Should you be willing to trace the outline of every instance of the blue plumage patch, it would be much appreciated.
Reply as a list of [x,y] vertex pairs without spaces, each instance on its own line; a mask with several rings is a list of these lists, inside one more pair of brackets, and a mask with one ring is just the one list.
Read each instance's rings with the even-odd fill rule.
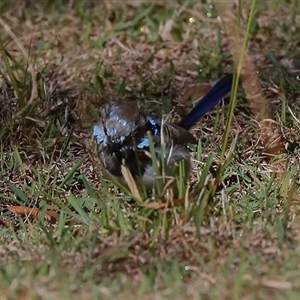
[[148,122],[151,124],[152,128],[152,134],[155,135],[159,135],[160,133],[160,126],[154,119],[150,118],[148,118]]
[[[152,136],[155,136],[160,135],[160,130],[161,130],[160,126],[155,120],[151,118],[147,118],[147,119],[151,126],[151,132]],[[140,149],[144,149],[149,147],[150,145],[149,139],[148,136],[143,136],[145,137],[142,137],[137,145],[137,148]]]
[[104,134],[100,127],[98,125],[94,125],[96,126],[93,126],[93,135],[96,139],[97,144],[99,144],[103,142],[104,140]]
[[139,149],[143,149],[149,147],[149,140],[147,136],[143,136],[145,137],[142,137],[140,141],[137,145],[138,150]]
[[117,129],[115,128],[108,128],[107,130],[107,134],[110,136],[116,135],[117,133]]

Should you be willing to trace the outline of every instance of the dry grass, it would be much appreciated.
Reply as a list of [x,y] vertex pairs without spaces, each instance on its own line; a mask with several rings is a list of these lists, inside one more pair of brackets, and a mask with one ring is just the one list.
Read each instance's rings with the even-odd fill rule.
[[[173,299],[191,298],[218,299],[296,299],[300,288],[298,281],[299,242],[299,199],[289,193],[291,181],[299,195],[299,104],[299,69],[297,32],[300,28],[300,19],[292,5],[258,3],[247,49],[259,71],[264,94],[273,112],[288,152],[289,168],[281,180],[273,178],[271,166],[264,156],[258,128],[240,92],[229,136],[230,144],[238,136],[236,148],[230,151],[219,183],[213,180],[219,167],[228,100],[204,117],[192,131],[201,141],[201,147],[195,151],[194,170],[191,180],[193,194],[180,207],[156,209],[151,202],[141,208],[102,177],[90,138],[90,127],[97,118],[100,106],[116,99],[135,101],[150,113],[168,113],[174,108],[173,119],[185,114],[189,105],[183,93],[187,88],[200,82],[211,84],[223,74],[233,69],[228,40],[216,17],[218,13],[207,5],[199,3],[147,1],[103,2],[96,4],[92,1],[35,4],[22,0],[17,8],[2,4],[2,19],[9,26],[28,53],[35,66],[38,95],[21,119],[16,116],[29,101],[32,90],[32,80],[26,64],[28,59],[15,41],[1,27],[2,55],[0,61],[0,121],[1,153],[0,176],[0,261],[0,287],[7,299],[73,299],[114,298]],[[17,83],[16,90],[3,60],[7,54]],[[17,211],[10,208],[17,205],[37,209],[35,218],[30,211]],[[244,27],[249,7],[243,6],[240,23]],[[53,223],[46,213],[53,209],[60,213]],[[212,183],[216,185],[217,192],[211,195]]]

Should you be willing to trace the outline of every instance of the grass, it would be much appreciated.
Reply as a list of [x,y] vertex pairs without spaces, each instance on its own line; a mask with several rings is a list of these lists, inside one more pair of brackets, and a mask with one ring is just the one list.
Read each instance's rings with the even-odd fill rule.
[[[138,6],[132,1],[95,4],[91,1],[52,1],[35,4],[24,1],[16,8],[8,1],[0,4],[2,19],[12,29],[32,60],[36,70],[37,98],[19,117],[18,113],[29,102],[33,84],[27,57],[5,30],[1,27],[0,102],[2,108],[0,112],[0,283],[1,299],[115,299],[139,297],[143,299],[299,299],[299,197],[291,196],[290,187],[293,182],[295,193],[299,196],[299,89],[297,32],[300,26],[296,7],[288,3],[257,3],[249,37],[248,48],[258,69],[264,89],[282,133],[287,150],[288,168],[280,180],[273,174],[271,165],[264,156],[257,125],[248,109],[241,90],[239,90],[228,137],[228,148],[222,150],[229,99],[206,115],[192,131],[200,143],[193,153],[193,169],[189,196],[182,199],[182,205],[167,208],[159,197],[145,200],[144,205],[137,203],[104,178],[94,151],[90,129],[98,117],[98,108],[116,99],[137,102],[145,111],[159,115],[171,113],[174,120],[186,113],[191,103],[181,101],[184,90],[192,84],[211,83],[233,68],[226,37],[216,18],[218,14],[214,6],[191,1],[164,3],[144,1]],[[245,11],[249,13],[250,5],[243,4],[240,25],[246,29]],[[52,211],[60,213],[53,217]],[[14,207],[21,206],[23,212]]]

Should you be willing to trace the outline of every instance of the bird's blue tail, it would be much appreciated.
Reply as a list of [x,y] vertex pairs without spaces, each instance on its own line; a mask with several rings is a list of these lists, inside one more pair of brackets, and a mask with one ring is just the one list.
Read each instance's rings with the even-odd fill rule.
[[228,74],[217,82],[212,88],[196,105],[181,121],[178,125],[187,130],[188,130],[204,115],[213,107],[224,97],[231,91],[232,84],[233,78],[233,74]]

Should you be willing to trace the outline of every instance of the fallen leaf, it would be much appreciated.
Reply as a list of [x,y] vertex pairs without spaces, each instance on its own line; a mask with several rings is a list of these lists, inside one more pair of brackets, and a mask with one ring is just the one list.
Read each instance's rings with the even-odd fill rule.
[[292,288],[292,284],[291,282],[283,281],[279,281],[267,279],[262,279],[261,282],[262,285],[269,288],[285,290],[290,289]]
[[211,85],[207,84],[200,84],[189,87],[188,89],[187,89],[182,97],[181,102],[183,102],[190,101],[195,102],[199,100],[210,91],[211,87]]
[[153,209],[157,210],[160,209],[165,208],[167,204],[165,203],[153,202],[149,202],[151,203],[148,203],[144,205],[141,205],[144,207]]
[[[39,217],[40,211],[39,209],[32,208],[24,206],[9,206],[7,209],[11,212],[18,215],[29,217],[35,219]],[[59,213],[53,210],[47,210],[45,213],[45,219],[46,219],[52,223],[55,223],[59,216]]]

